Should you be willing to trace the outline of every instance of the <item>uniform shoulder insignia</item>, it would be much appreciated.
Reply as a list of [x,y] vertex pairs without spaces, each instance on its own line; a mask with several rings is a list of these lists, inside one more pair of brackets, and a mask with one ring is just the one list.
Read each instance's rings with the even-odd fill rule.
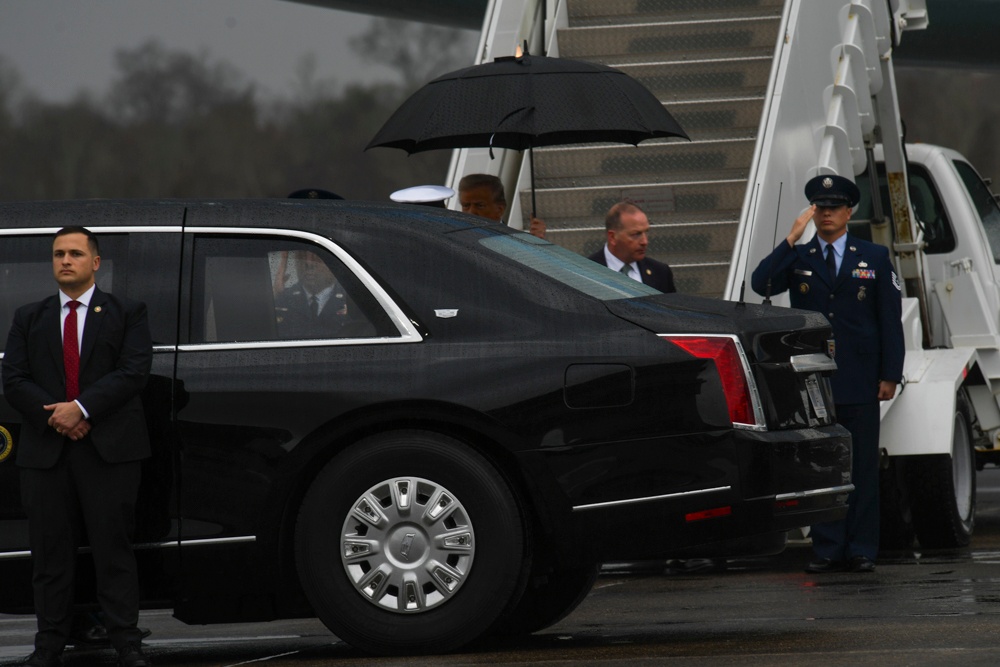
[[893,271],[891,273],[891,281],[893,285],[897,290],[897,291],[901,291],[901,286],[898,280],[897,274]]

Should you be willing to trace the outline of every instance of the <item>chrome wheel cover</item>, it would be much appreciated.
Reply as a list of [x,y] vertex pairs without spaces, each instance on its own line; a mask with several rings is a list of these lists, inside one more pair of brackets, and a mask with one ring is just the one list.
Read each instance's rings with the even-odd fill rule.
[[345,570],[355,589],[370,602],[382,608],[401,613],[421,613],[444,603],[458,590],[469,576],[475,553],[475,539],[472,525],[464,506],[448,489],[429,480],[411,477],[386,480],[372,487],[355,501],[342,527],[342,559]]

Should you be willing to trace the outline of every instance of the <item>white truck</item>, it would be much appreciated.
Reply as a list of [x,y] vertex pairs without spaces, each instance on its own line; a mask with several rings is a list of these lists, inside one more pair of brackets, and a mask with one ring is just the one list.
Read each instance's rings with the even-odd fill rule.
[[[976,467],[1000,459],[1000,321],[1000,209],[986,182],[959,153],[931,145],[906,145],[893,72],[893,50],[909,31],[928,26],[925,0],[494,0],[488,4],[477,60],[510,54],[525,39],[531,52],[603,62],[628,72],[655,92],[690,135],[692,141],[660,140],[634,146],[602,144],[535,149],[536,213],[547,222],[549,240],[588,255],[603,244],[603,214],[611,203],[626,197],[642,203],[652,222],[650,254],[672,265],[679,292],[760,301],[743,284],[804,207],[803,184],[815,174],[834,173],[855,179],[864,194],[850,230],[891,248],[904,287],[905,379],[895,399],[882,405],[882,548],[937,548],[967,545],[975,523]],[[499,174],[512,194],[510,225],[520,227],[528,212],[529,162],[510,150],[491,160],[483,148],[455,151],[448,180],[453,187],[465,172]],[[876,182],[881,196],[870,196]]]

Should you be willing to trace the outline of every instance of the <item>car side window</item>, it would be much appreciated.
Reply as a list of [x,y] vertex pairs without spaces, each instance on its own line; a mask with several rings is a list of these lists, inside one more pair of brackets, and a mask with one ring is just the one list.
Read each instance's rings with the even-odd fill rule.
[[296,240],[274,237],[198,236],[194,245],[194,274],[190,339],[194,343],[292,341],[297,340],[352,339],[399,335],[386,314],[356,276],[337,258],[324,248]]
[[[39,301],[56,293],[58,288],[53,275],[52,252],[53,234],[25,236],[0,236],[0,351],[5,345],[15,311],[21,306]],[[124,284],[124,261],[120,262],[122,269],[116,276],[117,259],[124,257],[126,240],[124,236],[101,235],[100,239],[101,261],[100,267],[95,276],[97,287],[106,292],[113,293],[116,283]]]

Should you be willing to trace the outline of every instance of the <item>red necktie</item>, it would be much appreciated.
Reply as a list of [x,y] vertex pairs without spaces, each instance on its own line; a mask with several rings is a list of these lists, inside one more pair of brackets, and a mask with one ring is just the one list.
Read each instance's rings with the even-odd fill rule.
[[77,327],[77,307],[82,304],[77,301],[70,301],[66,305],[70,308],[64,323],[63,342],[63,351],[66,380],[66,401],[74,401],[79,395],[79,349]]

